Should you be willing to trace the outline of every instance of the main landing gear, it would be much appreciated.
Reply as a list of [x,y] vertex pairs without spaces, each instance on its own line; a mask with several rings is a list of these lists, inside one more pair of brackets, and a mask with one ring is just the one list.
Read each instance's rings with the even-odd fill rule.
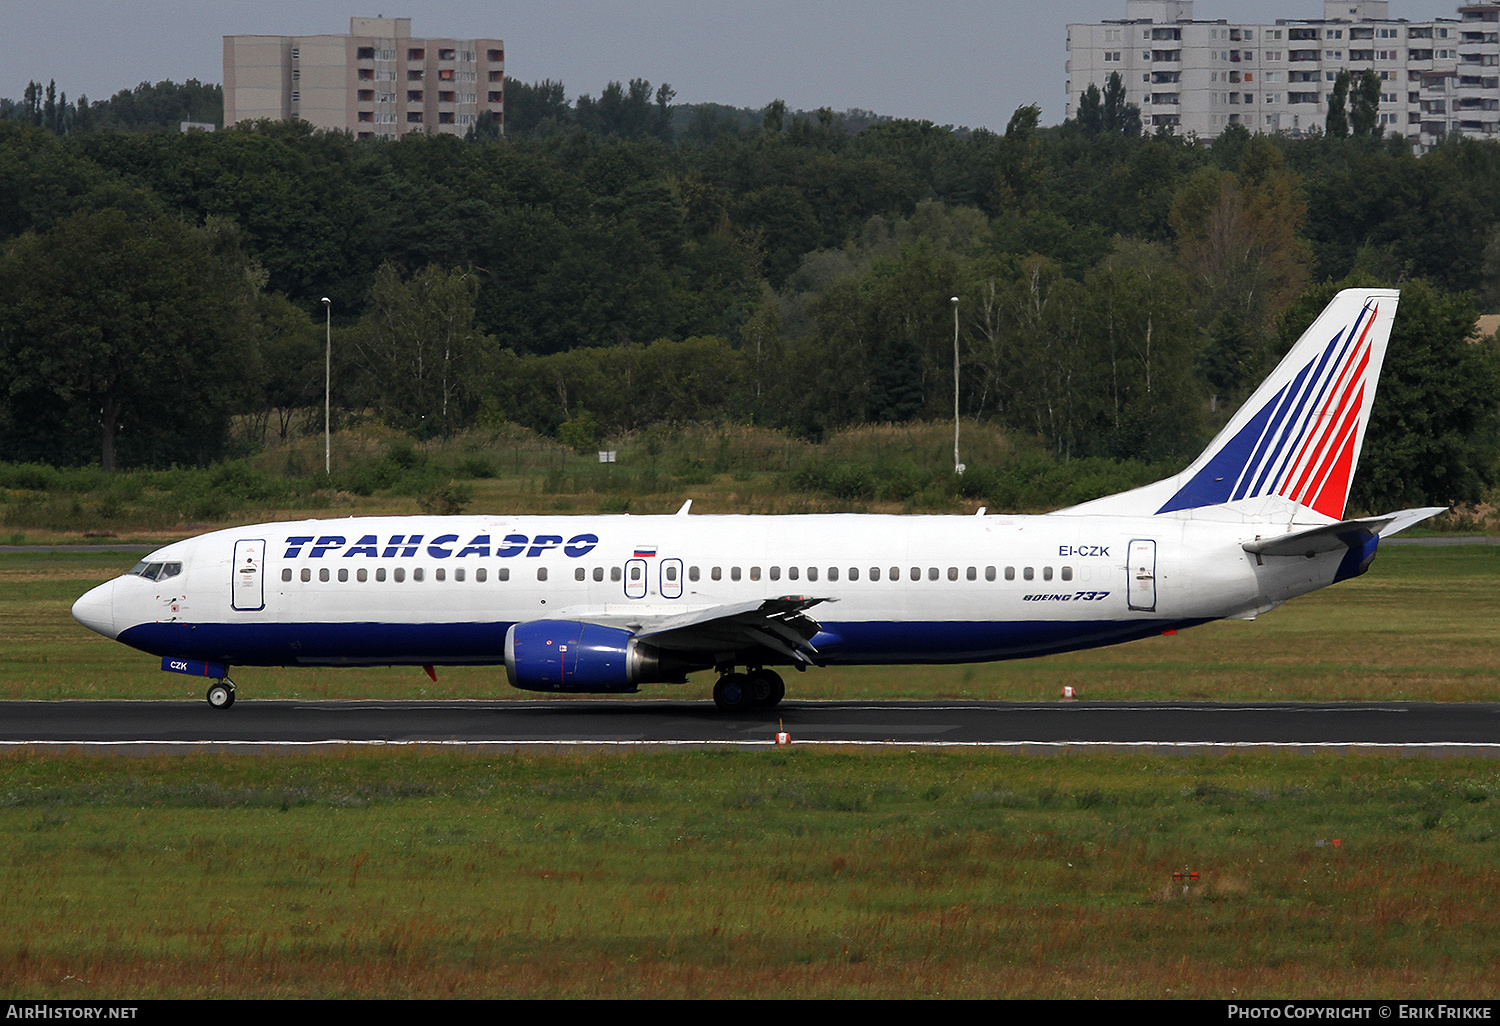
[[716,706],[723,712],[737,712],[752,709],[769,709],[778,705],[785,695],[785,684],[780,675],[769,669],[757,668],[745,673],[727,672],[720,676],[714,687],[713,695]]
[[215,709],[227,709],[235,703],[235,685],[229,678],[222,678],[210,686],[206,696],[208,704]]

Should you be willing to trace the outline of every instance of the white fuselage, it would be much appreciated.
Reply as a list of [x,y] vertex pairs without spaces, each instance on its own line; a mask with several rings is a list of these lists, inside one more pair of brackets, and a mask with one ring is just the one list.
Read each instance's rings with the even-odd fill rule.
[[141,564],[182,564],[174,577],[126,575],[81,597],[74,612],[90,628],[154,654],[250,665],[494,664],[503,662],[506,629],[533,620],[574,620],[632,629],[697,609],[786,596],[818,597],[817,663],[985,662],[1109,644],[1224,617],[1248,617],[1340,578],[1341,552],[1259,559],[1241,549],[1268,527],[1170,517],[1060,516],[903,516],[832,514],[797,516],[494,516],[357,518],[276,523],[229,529],[166,546]]

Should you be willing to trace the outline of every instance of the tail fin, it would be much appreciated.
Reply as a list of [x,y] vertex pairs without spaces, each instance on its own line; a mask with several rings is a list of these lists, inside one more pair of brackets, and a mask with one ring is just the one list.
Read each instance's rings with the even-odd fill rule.
[[1175,515],[1219,519],[1316,523],[1341,520],[1365,434],[1400,292],[1387,289],[1350,289],[1339,292],[1268,377],[1205,450],[1184,472],[1153,484],[1058,511],[1065,515]]

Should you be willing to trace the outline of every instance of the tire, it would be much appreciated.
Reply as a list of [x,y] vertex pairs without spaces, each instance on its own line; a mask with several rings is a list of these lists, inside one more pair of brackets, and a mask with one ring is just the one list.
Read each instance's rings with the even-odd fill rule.
[[730,673],[720,677],[714,686],[713,693],[714,702],[721,712],[740,712],[752,706],[752,687],[748,674]]
[[235,690],[233,684],[227,681],[218,681],[209,687],[206,697],[209,705],[216,709],[226,709],[232,706],[235,700]]
[[781,675],[771,670],[762,668],[749,673],[750,686],[753,697],[753,703],[756,708],[775,708],[785,696],[785,685]]

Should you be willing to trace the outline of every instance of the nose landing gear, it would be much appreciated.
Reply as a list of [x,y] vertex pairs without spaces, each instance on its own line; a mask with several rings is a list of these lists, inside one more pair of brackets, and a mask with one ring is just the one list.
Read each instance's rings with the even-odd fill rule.
[[216,709],[227,709],[235,703],[235,685],[229,678],[223,678],[211,685],[207,692],[206,698],[209,705]]

